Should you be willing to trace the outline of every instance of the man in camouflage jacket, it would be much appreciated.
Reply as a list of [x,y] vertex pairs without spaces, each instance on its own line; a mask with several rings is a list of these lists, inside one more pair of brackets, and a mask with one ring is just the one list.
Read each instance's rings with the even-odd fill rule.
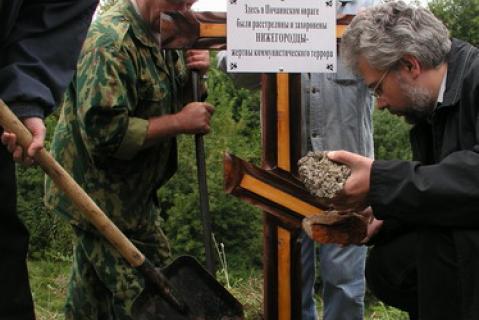
[[[196,69],[202,74],[209,68],[209,54],[205,51],[188,51],[185,56],[181,51],[162,51],[159,44],[159,11],[189,10],[194,0],[120,0],[115,6],[96,19],[90,29],[78,62],[77,71],[66,93],[51,149],[54,156],[67,170],[113,221],[155,265],[164,264],[169,256],[169,246],[160,226],[159,208],[155,204],[156,191],[176,172],[177,164],[176,135],[184,133],[191,134],[208,133],[213,107],[206,103],[195,102],[184,105],[191,94],[184,89],[188,84],[188,69]],[[64,195],[47,178],[46,187],[46,202],[48,206],[67,218],[73,226],[76,235],[73,268],[68,290],[66,309],[66,319],[131,319],[133,304],[141,297],[145,286],[143,277],[126,262],[96,231]]]

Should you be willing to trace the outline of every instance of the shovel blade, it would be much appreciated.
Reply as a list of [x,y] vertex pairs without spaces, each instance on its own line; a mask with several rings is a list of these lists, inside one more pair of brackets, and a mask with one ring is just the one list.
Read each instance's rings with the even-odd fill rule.
[[244,319],[243,308],[241,304],[208,272],[201,266],[197,260],[189,256],[181,256],[173,261],[170,265],[161,270],[168,280],[173,290],[173,294],[187,306],[186,312],[182,313],[172,306],[160,295],[155,293],[154,289],[148,290],[152,292],[142,301],[136,304],[134,313],[137,320],[240,320]]

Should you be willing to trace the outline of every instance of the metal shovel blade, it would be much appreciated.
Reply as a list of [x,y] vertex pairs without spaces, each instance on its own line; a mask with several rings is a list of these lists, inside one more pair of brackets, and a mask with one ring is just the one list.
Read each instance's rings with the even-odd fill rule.
[[173,261],[170,265],[161,270],[168,280],[172,287],[174,296],[181,300],[186,305],[187,311],[182,313],[175,308],[170,304],[160,295],[155,292],[155,288],[147,288],[148,294],[134,305],[134,319],[139,320],[244,320],[243,310],[242,306],[212,275],[203,268],[195,258],[188,256],[181,256]]

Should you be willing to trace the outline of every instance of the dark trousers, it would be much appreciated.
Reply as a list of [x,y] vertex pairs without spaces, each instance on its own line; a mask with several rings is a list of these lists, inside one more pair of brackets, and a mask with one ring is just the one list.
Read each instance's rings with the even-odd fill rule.
[[26,258],[28,247],[28,231],[18,217],[16,211],[16,189],[15,166],[11,155],[0,142],[0,320],[28,320],[35,319],[26,263]]
[[368,288],[381,300],[386,304],[408,312],[411,319],[430,320],[461,320],[460,295],[456,257],[456,253],[452,236],[448,231],[438,230],[422,230],[401,235],[384,243],[377,244],[370,250],[366,265],[366,277]]

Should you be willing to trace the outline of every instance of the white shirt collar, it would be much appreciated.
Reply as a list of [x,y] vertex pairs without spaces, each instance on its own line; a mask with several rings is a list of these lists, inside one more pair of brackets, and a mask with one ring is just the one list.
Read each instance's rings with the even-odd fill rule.
[[445,91],[446,87],[447,72],[447,68],[446,70],[442,80],[440,89],[438,94],[437,103],[442,103],[443,101]]

